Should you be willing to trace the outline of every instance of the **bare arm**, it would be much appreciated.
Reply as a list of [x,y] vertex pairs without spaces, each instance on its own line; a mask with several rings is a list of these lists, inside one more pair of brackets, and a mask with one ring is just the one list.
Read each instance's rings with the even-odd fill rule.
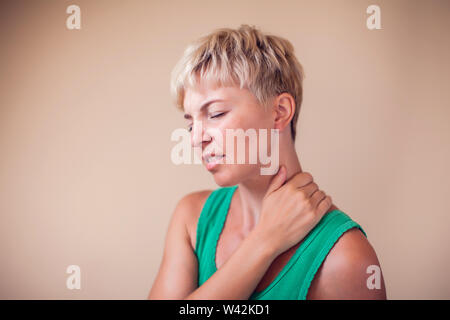
[[182,299],[196,289],[197,269],[198,267],[196,258],[191,247],[185,222],[192,209],[195,200],[193,195],[189,195],[180,200],[171,218],[166,236],[163,257],[159,270],[149,294],[148,299]]
[[[344,233],[336,243],[322,264],[312,282],[307,295],[307,299],[328,300],[366,300],[371,299],[378,300],[382,300],[386,299],[386,290],[379,261],[373,248],[360,230],[355,228]],[[379,288],[375,287],[370,289],[367,284],[369,276],[373,278],[378,276],[380,277]],[[380,266],[380,274],[376,274],[372,271],[367,274],[367,267],[372,266]],[[369,279],[369,283],[374,284],[376,282]]]

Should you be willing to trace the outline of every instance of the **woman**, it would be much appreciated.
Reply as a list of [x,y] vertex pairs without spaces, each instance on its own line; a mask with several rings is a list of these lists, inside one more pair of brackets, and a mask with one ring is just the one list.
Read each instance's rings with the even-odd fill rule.
[[[362,228],[333,204],[330,197],[320,190],[309,173],[303,172],[295,150],[296,124],[301,106],[303,70],[296,58],[291,43],[282,38],[262,33],[253,27],[243,25],[238,29],[220,29],[188,47],[172,74],[172,89],[179,107],[184,111],[191,137],[192,146],[201,152],[203,163],[213,176],[219,187],[213,191],[208,190],[191,193],[180,200],[173,214],[168,230],[162,262],[148,299],[386,299],[386,294],[382,274],[368,274],[366,270],[380,270],[377,257]],[[279,141],[276,145],[260,143],[257,147],[259,154],[276,154],[277,172],[263,175],[261,170],[267,163],[247,161],[256,147],[248,142],[244,149],[246,163],[237,163],[234,156],[239,149],[225,132],[255,130],[258,141]],[[265,140],[259,138],[270,131]],[[369,282],[371,275],[376,281]]]

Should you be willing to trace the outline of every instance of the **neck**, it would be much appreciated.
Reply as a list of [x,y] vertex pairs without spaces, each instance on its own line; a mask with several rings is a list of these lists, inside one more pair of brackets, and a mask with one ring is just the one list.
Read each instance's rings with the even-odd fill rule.
[[[244,181],[238,184],[237,192],[240,204],[242,217],[242,231],[245,235],[251,231],[256,225],[258,223],[261,212],[263,198],[265,195],[273,175],[259,175],[253,178]],[[302,172],[302,169],[295,148],[294,142],[289,138],[287,148],[280,148],[279,161],[279,166],[284,165],[287,171],[287,180],[296,174]]]

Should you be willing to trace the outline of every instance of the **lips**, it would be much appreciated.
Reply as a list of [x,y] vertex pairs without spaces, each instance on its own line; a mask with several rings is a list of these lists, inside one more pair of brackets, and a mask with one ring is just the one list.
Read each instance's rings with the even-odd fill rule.
[[222,155],[216,155],[215,153],[211,153],[203,156],[203,159],[207,164],[212,163],[217,163],[222,162],[223,158],[224,160],[225,155],[221,154]]

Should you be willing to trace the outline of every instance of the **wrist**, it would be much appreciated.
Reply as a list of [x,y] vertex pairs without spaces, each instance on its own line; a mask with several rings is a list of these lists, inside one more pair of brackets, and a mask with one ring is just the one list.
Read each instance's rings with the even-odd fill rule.
[[271,260],[271,261],[275,259],[278,255],[275,244],[271,240],[266,233],[256,227],[255,227],[248,236],[247,240],[252,243],[252,247],[256,249],[261,255],[267,259]]

